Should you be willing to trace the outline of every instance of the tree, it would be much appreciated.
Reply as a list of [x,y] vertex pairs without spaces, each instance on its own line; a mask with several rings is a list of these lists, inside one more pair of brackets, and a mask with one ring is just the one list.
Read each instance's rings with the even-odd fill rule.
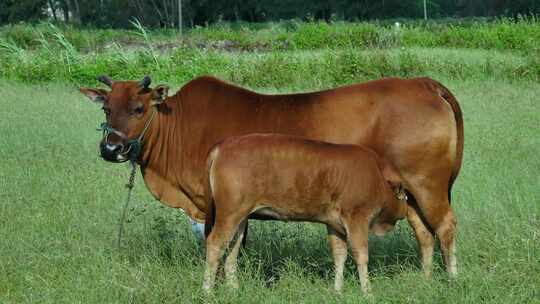
[[[310,16],[315,19],[329,21],[335,16],[340,19],[349,20],[364,20],[398,18],[421,18],[423,14],[423,0],[335,0],[331,1],[319,0],[182,0],[182,9],[185,22],[188,26],[201,25],[221,21],[239,21],[260,22],[298,18],[304,19]],[[131,27],[130,20],[137,18],[146,27],[176,27],[178,23],[178,0],[10,0],[0,0],[0,24],[11,23],[22,21],[36,21],[42,19],[51,18],[56,21],[100,27]],[[519,14],[540,14],[540,0],[427,0],[428,17],[500,16],[515,16]]]
[[14,23],[22,21],[26,21],[33,22],[42,19],[46,18],[46,7],[47,3],[46,0],[18,0],[2,0],[0,3],[0,23]]

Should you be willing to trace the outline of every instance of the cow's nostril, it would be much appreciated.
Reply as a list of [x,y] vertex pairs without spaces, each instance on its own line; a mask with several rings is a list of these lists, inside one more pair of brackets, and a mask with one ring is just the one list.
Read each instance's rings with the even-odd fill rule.
[[105,147],[106,150],[110,152],[113,152],[117,147],[116,145],[106,144]]
[[105,142],[101,142],[100,145],[100,153],[102,158],[106,160],[115,162],[120,160],[122,154],[127,153],[125,152],[124,151],[124,147],[125,148],[123,144],[113,144]]
[[117,153],[121,151],[123,147],[122,145],[115,144],[111,144],[107,143],[105,146],[105,148],[108,152],[113,153]]

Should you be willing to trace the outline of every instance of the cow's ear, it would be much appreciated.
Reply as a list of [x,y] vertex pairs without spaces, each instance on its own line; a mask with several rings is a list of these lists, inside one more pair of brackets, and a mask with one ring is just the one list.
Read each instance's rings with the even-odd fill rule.
[[152,94],[152,105],[158,105],[164,102],[168,95],[169,86],[165,85],[159,85],[153,89]]
[[107,90],[102,89],[84,88],[80,88],[79,91],[83,94],[87,96],[91,101],[98,103],[104,103],[108,94]]

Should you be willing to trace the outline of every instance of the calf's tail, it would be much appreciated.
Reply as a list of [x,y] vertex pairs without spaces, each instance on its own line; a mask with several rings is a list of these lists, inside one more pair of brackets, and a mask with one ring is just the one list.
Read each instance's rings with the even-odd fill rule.
[[215,205],[213,197],[212,196],[209,200],[208,207],[208,212],[206,216],[205,222],[205,226],[204,230],[205,238],[209,238],[208,237],[212,230],[212,228],[215,222]]
[[207,213],[205,219],[205,228],[204,230],[205,238],[208,238],[209,234],[210,234],[215,223],[215,217],[216,211],[214,195],[212,187],[212,168],[214,161],[217,156],[218,152],[218,148],[214,147],[210,152],[207,161],[207,185],[206,189],[207,209]]

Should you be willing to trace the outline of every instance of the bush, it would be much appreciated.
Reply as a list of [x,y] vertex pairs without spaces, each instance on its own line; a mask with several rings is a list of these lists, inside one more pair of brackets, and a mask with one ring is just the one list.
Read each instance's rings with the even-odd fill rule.
[[385,50],[381,49],[365,50],[354,48],[345,48],[341,50],[328,49],[320,51],[275,52],[234,54],[189,48],[178,48],[169,53],[161,54],[145,49],[141,49],[134,52],[123,52],[119,49],[102,53],[82,54],[71,48],[64,42],[51,45],[32,52],[21,49],[7,43],[0,45],[0,77],[28,82],[66,81],[78,84],[92,85],[96,83],[95,77],[100,74],[107,74],[116,79],[137,79],[146,73],[162,81],[180,83],[205,74],[216,75],[240,84],[256,87],[319,87],[340,85],[364,80],[390,76],[407,77],[430,75],[440,75],[462,79],[473,78],[524,79],[535,80],[540,79],[540,62],[538,52],[522,57],[508,54],[477,53],[466,51],[450,51],[442,49],[395,49]]
[[[137,31],[89,30],[78,30],[71,27],[57,27],[51,24],[41,24],[34,27],[19,25],[4,27],[0,32],[0,77],[31,82],[64,81],[88,85],[96,84],[95,76],[104,73],[116,79],[137,79],[148,73],[161,80],[178,83],[206,74],[216,75],[240,84],[256,87],[281,87],[285,86],[308,87],[332,86],[387,76],[408,77],[433,74],[461,78],[493,78],[538,80],[540,76],[540,25],[535,18],[514,20],[502,19],[492,23],[445,24],[425,23],[399,29],[370,23],[345,23],[304,22],[270,23],[254,28],[247,24],[214,26],[194,29],[185,36],[183,42],[164,48],[154,42],[158,39],[171,39],[173,32],[169,30],[149,32],[136,23]],[[433,48],[442,45],[461,46],[465,48],[511,49],[518,52],[503,52]],[[229,52],[244,49],[251,52]]]
[[[294,20],[277,23],[251,24],[247,23],[219,23],[206,27],[198,27],[188,30],[183,36],[179,36],[175,30],[156,30],[148,31],[151,43],[157,46],[170,44],[208,49],[253,51],[334,49],[351,48],[384,48],[401,46],[410,47],[436,47],[469,48],[528,51],[537,47],[540,43],[540,21],[535,17],[521,17],[516,19],[502,18],[489,22],[476,19],[469,21],[459,21],[424,22],[405,20],[399,28],[388,22],[363,23],[337,22],[330,23],[322,22],[302,22]],[[126,30],[77,29],[71,26],[54,26],[44,23],[34,27],[27,25],[8,25],[0,28],[0,40],[11,41],[19,47],[26,49],[40,48],[40,40],[54,41],[54,35],[60,32],[78,52],[91,52],[102,51],[115,43],[128,47],[142,47],[148,42],[139,35],[140,27],[130,31]]]

